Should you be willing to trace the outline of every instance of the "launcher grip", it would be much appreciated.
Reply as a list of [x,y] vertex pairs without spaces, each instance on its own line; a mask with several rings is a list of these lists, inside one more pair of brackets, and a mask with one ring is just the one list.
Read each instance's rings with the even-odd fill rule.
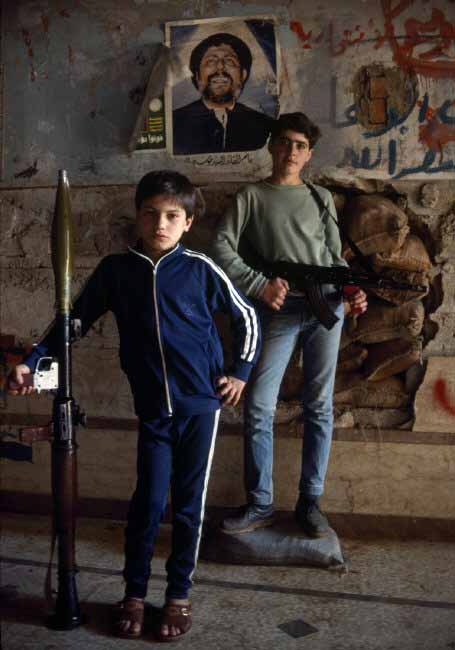
[[8,389],[12,391],[20,391],[21,388],[29,387],[33,387],[33,374],[29,373],[31,374],[24,374],[23,377],[23,383],[21,384],[11,379],[8,380]]

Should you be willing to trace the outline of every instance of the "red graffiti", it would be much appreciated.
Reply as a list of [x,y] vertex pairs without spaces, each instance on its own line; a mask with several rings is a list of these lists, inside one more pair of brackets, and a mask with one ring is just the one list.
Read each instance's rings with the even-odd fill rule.
[[[436,112],[429,104],[426,107],[425,113],[422,119],[424,119],[429,120],[435,116]],[[423,105],[423,100],[419,100],[418,102],[417,100],[417,104],[421,109]]]
[[49,29],[49,17],[43,14],[41,17],[42,27],[43,25],[43,31],[46,33],[48,33]]
[[375,32],[377,41],[374,46],[374,49],[378,49],[383,46],[387,39],[386,36],[376,29]]
[[423,43],[427,44],[431,44],[430,34],[436,31],[436,44],[428,50],[418,54],[420,59],[430,59],[437,56],[446,56],[451,43],[455,41],[455,26],[446,20],[442,11],[433,8],[431,19],[424,23],[414,19],[409,19],[405,22],[406,38],[402,51],[406,54],[411,54],[415,48]]
[[[413,17],[404,18],[403,13],[414,4],[416,0],[401,0],[394,5],[392,0],[381,0],[385,23],[385,34],[391,46],[396,63],[405,69],[412,69],[417,73],[424,76],[437,78],[455,76],[455,59],[451,53],[451,49],[455,44],[455,25],[446,19],[444,12],[439,9],[433,8],[429,21],[421,21]],[[401,24],[404,28],[405,36],[397,33]]]
[[[455,141],[455,125],[449,121],[443,121],[438,113],[442,108],[435,110],[429,105],[427,105],[424,116],[426,123],[419,126],[419,141],[424,144],[433,151],[441,153],[444,146],[450,142]],[[418,106],[422,107],[423,101],[418,101]],[[452,102],[452,106],[455,106],[455,102]]]
[[[290,21],[290,28],[298,37],[304,49],[310,49],[315,45],[321,45],[327,32],[326,40],[329,44],[330,51],[333,56],[338,56],[344,53],[347,49],[364,41],[367,33],[366,31],[362,30],[360,25],[356,25],[354,29],[346,29],[342,31],[340,39],[335,43],[334,25],[331,22],[326,33],[322,30],[317,33],[313,33],[313,30],[305,31],[300,21]],[[376,40],[375,50],[382,46],[387,38],[376,28],[374,32]],[[368,25],[371,30],[373,26],[374,21],[370,19]],[[370,40],[374,40],[373,36]]]
[[443,147],[450,142],[455,142],[455,126],[444,124],[435,116],[430,119],[427,123],[419,127],[419,141],[427,145],[433,151],[441,152]]
[[306,49],[311,48],[311,45],[306,41],[309,41],[312,35],[312,30],[305,32],[302,25],[299,21],[290,21],[290,28],[293,32],[297,34],[298,38],[303,42],[303,47]]
[[[331,52],[333,56],[338,56],[344,53],[348,47],[352,46],[359,43],[363,40],[365,36],[365,32],[360,30],[360,25],[357,25],[354,30],[343,30],[343,38],[339,42],[337,47],[334,46],[334,40],[333,36],[334,30],[333,25],[334,24],[330,23],[329,28],[329,36],[330,46]],[[354,36],[357,31],[358,35]]]
[[451,414],[455,416],[455,405],[451,403],[448,396],[447,385],[445,380],[441,378],[438,378],[433,387],[433,396],[436,402],[446,411]]

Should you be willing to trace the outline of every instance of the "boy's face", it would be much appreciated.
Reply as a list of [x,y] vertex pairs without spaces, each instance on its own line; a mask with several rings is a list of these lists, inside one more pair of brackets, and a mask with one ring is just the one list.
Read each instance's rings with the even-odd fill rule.
[[273,162],[273,167],[283,175],[290,176],[298,176],[307,162],[311,159],[312,153],[308,139],[304,134],[291,130],[285,130],[269,144],[269,150],[272,156]]
[[174,198],[163,194],[159,194],[144,200],[140,208],[137,212],[136,225],[138,236],[142,239],[145,251],[150,257],[157,259],[176,246],[183,234],[189,230],[193,220],[192,216],[188,217],[184,208],[179,205]]

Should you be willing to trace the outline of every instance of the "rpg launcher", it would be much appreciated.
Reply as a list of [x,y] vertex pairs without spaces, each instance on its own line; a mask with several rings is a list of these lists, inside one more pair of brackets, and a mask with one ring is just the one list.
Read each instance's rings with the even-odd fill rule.
[[[80,335],[81,323],[71,319],[71,288],[73,269],[73,246],[70,192],[67,172],[60,169],[59,174],[52,231],[52,262],[55,280],[56,314],[53,329],[55,345],[55,357],[44,357],[39,360],[34,374],[31,378],[33,387],[38,391],[49,390],[54,392],[52,422],[46,427],[29,427],[21,429],[20,440],[29,443],[42,440],[51,440],[52,449],[51,472],[53,510],[53,536],[52,549],[57,542],[58,564],[58,583],[55,612],[47,622],[52,629],[69,630],[81,624],[81,618],[75,576],[77,570],[75,560],[75,530],[77,495],[77,456],[76,429],[79,424],[85,425],[85,419],[72,395],[72,370],[71,345]],[[50,573],[48,573],[47,590],[50,595]]]
[[271,263],[261,260],[259,266],[264,275],[269,278],[279,277],[288,281],[291,288],[304,294],[316,318],[329,330],[333,327],[339,319],[332,311],[322,291],[322,284],[333,285],[341,290],[345,287],[387,289],[420,293],[427,293],[427,286],[402,282],[382,276],[378,273],[365,271],[354,271],[348,267],[340,266],[327,267],[280,261]]
[[55,325],[57,337],[58,385],[53,404],[52,479],[53,514],[54,532],[58,545],[58,588],[55,613],[50,622],[51,626],[60,629],[71,629],[81,624],[81,619],[75,577],[76,572],[75,555],[75,529],[77,494],[77,456],[76,429],[79,424],[85,424],[85,418],[72,396],[72,370],[71,343],[80,336],[80,322],[74,323],[71,318],[71,288],[73,269],[73,234],[69,184],[66,171],[60,170],[59,175],[52,234],[52,261],[55,280],[56,302],[56,314]]

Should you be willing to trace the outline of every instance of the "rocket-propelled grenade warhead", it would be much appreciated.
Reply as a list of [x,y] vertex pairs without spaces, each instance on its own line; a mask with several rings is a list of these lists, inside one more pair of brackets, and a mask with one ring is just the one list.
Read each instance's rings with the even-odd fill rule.
[[57,312],[63,313],[64,312],[69,313],[71,306],[71,285],[73,269],[73,233],[69,182],[66,170],[59,170],[58,182],[53,223],[52,228],[52,261],[55,279],[56,299],[56,304]]

